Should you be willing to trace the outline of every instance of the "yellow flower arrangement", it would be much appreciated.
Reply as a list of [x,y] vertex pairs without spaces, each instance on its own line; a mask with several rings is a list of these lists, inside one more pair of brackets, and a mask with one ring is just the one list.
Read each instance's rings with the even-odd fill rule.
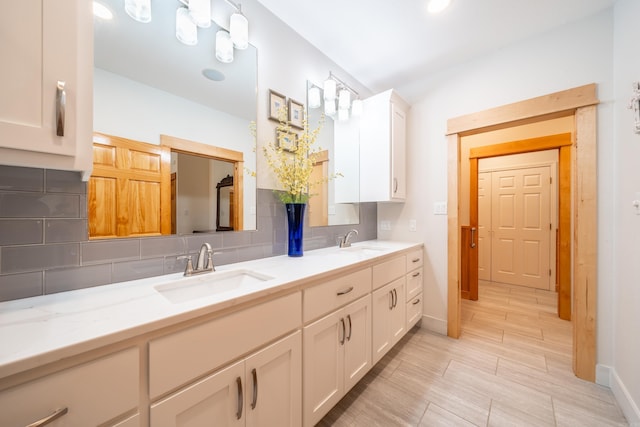
[[268,165],[278,179],[282,189],[276,192],[283,203],[306,203],[311,196],[310,189],[314,186],[328,181],[342,175],[338,172],[315,181],[311,181],[314,164],[318,155],[322,148],[314,145],[324,122],[324,115],[315,129],[310,129],[306,113],[303,116],[303,129],[297,137],[297,142],[291,142],[295,132],[288,123],[286,106],[278,109],[277,143],[269,142],[262,150]]

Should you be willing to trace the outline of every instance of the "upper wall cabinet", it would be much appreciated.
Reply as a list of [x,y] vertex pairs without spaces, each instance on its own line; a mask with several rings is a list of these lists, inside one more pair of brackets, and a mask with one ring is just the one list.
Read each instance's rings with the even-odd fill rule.
[[360,154],[360,202],[404,202],[406,195],[406,117],[408,106],[392,89],[363,100],[363,115],[361,123]]
[[0,56],[3,62],[0,74],[0,164],[83,171],[87,179],[92,167],[92,68],[93,54],[92,31],[92,3],[85,0],[63,0],[54,2],[30,0],[4,3],[0,21],[2,36],[0,43]]

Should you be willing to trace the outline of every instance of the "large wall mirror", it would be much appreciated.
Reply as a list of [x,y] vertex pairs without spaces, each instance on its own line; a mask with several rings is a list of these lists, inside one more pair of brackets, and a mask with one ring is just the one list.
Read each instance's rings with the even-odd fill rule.
[[[313,195],[309,202],[309,221],[311,226],[346,225],[359,223],[359,118],[353,117],[346,120],[340,120],[334,115],[324,115],[323,104],[315,108],[307,108],[308,121],[311,128],[315,128],[324,116],[324,122],[318,136],[316,144],[323,149],[314,166],[314,173],[317,177],[330,176],[338,173],[342,175],[322,185],[311,189]],[[320,99],[323,99],[321,87],[307,81],[307,94],[312,86],[320,87]],[[307,101],[307,106],[311,104]]]
[[[115,15],[110,22],[94,18],[94,132],[162,146],[161,135],[170,136],[184,142],[177,151],[170,147],[173,185],[176,192],[172,213],[172,232],[182,234],[216,230],[217,194],[216,185],[228,174],[244,185],[236,212],[241,214],[239,230],[256,230],[256,180],[244,171],[256,169],[255,141],[249,125],[257,119],[257,49],[251,45],[245,50],[234,50],[234,60],[230,63],[221,63],[215,57],[215,34],[219,28],[214,21],[208,29],[198,28],[198,44],[188,47],[176,38],[176,9],[182,4],[177,1],[152,2],[152,20],[147,23],[137,22],[125,14],[123,0],[101,0]],[[234,169],[215,155],[209,157],[201,148],[204,144],[216,152],[228,150],[242,154],[243,167]],[[230,5],[221,0],[220,6],[229,8],[227,18],[233,11]],[[207,195],[204,208],[196,208],[203,199],[202,195]],[[215,16],[226,14],[218,9]],[[201,218],[193,217],[205,213]]]

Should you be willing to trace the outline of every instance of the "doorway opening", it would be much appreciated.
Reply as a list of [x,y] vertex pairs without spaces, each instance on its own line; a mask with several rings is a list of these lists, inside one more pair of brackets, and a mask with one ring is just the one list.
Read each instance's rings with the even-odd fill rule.
[[[597,256],[596,237],[597,233],[596,214],[596,107],[597,103],[596,84],[592,84],[448,120],[448,131],[449,152],[448,161],[448,203],[450,207],[448,217],[448,335],[457,338],[460,332],[461,281],[462,269],[460,201],[462,192],[461,163],[469,161],[472,169],[475,161],[461,157],[461,140],[464,136],[567,116],[572,116],[575,124],[571,142],[565,149],[560,148],[560,164],[570,165],[563,170],[560,165],[560,192],[567,183],[570,197],[564,198],[560,206],[560,253],[569,255],[568,259],[560,258],[560,280],[568,280],[569,285],[572,317],[574,321],[573,344],[573,370],[578,377],[591,381],[595,380],[596,347],[595,336],[596,312],[596,268]],[[476,151],[475,171],[471,171],[470,175],[477,174],[477,158],[490,157],[480,146]],[[569,211],[562,214],[565,202]],[[568,221],[563,227],[562,220]]]

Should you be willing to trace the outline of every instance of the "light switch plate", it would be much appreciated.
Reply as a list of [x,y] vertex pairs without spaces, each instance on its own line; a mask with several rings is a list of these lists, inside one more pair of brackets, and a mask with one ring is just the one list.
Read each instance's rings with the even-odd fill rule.
[[380,221],[380,229],[386,231],[387,231],[391,230],[391,226],[390,221]]
[[434,202],[434,206],[433,211],[434,215],[446,215],[447,213],[447,203],[442,201],[438,202]]
[[410,219],[409,222],[409,231],[411,231],[413,232],[417,231],[417,221],[414,219]]

